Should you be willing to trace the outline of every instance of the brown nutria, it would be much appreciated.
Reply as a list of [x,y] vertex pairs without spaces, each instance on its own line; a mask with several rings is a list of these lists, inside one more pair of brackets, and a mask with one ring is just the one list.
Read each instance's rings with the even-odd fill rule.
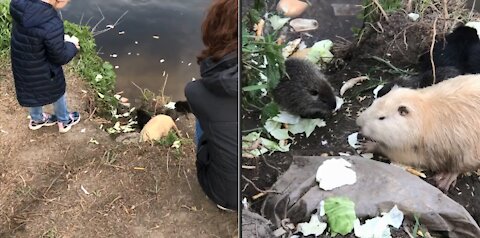
[[278,85],[274,88],[273,93],[274,101],[283,109],[293,114],[306,118],[316,118],[329,116],[332,113],[336,106],[336,98],[333,89],[327,80],[325,75],[320,70],[320,68],[308,60],[295,58],[290,58],[285,61],[285,69],[288,76],[284,76],[280,81]]
[[363,143],[363,151],[375,152],[385,155],[392,161],[404,164],[427,169],[436,173],[435,180],[439,188],[446,192],[455,181],[460,173],[477,170],[480,166],[480,110],[480,75],[462,75],[422,89],[394,88],[384,96],[375,100],[357,119],[356,123],[361,127],[361,133],[374,141]]

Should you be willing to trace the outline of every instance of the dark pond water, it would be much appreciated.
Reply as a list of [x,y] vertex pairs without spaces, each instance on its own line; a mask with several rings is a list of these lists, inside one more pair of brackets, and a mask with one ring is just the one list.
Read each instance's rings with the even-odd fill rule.
[[[104,0],[100,1],[88,0],[73,0],[62,12],[63,18],[72,22],[85,24],[90,18],[88,25],[93,26],[101,19],[100,7],[106,19],[99,24],[97,30],[105,29],[107,25],[112,24],[126,11],[128,12],[114,29],[96,36],[97,44],[102,58],[119,67],[115,70],[117,74],[117,91],[124,91],[124,95],[131,98],[138,98],[141,92],[131,83],[134,82],[142,88],[147,88],[157,93],[161,90],[165,80],[164,73],[168,75],[168,81],[166,85],[165,94],[176,100],[184,99],[183,91],[185,84],[195,78],[199,78],[199,68],[196,62],[196,57],[203,47],[201,39],[201,24],[211,0],[168,1],[164,0]],[[110,56],[116,54],[116,59]]]

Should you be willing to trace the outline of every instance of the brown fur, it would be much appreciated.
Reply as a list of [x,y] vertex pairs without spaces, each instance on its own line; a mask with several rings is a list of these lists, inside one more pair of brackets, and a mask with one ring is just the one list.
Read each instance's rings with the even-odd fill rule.
[[140,135],[140,141],[142,142],[147,141],[158,140],[162,138],[167,135],[172,128],[176,131],[177,135],[181,136],[180,135],[179,131],[173,120],[170,116],[160,114],[160,115],[155,116],[151,119],[148,122],[143,128],[141,131]]
[[[397,88],[377,100],[358,117],[357,123],[361,128],[361,133],[375,141],[375,144],[369,144],[369,151],[378,152],[387,156],[390,160],[408,165],[425,168],[443,175],[437,179],[449,179],[442,176],[448,173],[455,178],[459,173],[476,170],[480,167],[480,75],[464,75],[447,80],[426,88],[416,90],[404,88]],[[439,185],[445,192],[448,188],[453,181],[447,182],[440,181]],[[398,111],[401,105],[409,112],[403,115]]]

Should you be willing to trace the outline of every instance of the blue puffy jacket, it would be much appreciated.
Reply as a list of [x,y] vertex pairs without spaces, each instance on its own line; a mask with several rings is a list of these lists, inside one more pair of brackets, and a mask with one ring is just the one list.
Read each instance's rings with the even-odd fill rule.
[[14,21],[13,22],[11,44],[11,54],[12,68],[15,84],[17,99],[21,106],[28,107],[35,107],[50,104],[58,100],[65,92],[66,87],[64,74],[62,66],[70,61],[76,55],[77,50],[74,44],[69,42],[64,42],[64,25],[57,12],[51,5],[40,0],[12,0],[10,4],[10,12]]

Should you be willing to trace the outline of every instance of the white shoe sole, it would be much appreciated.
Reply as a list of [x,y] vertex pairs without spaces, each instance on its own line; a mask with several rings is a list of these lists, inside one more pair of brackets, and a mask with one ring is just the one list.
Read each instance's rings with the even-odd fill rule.
[[59,131],[60,133],[64,133],[68,132],[71,128],[73,126],[79,123],[81,119],[81,116],[80,113],[77,121],[75,121],[68,126],[67,127],[63,127],[63,122],[61,126],[59,123]]

